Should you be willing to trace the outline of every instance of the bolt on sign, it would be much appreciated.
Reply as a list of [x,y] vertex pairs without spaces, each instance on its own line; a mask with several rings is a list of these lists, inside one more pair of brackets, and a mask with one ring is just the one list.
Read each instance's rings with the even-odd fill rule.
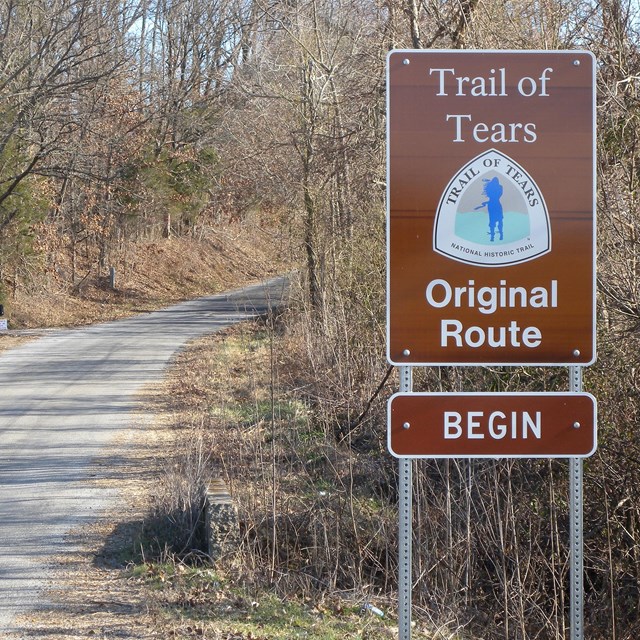
[[438,458],[485,458],[489,457],[526,458],[589,457],[596,450],[596,400],[588,393],[545,393],[401,393],[393,395],[388,404],[388,449],[395,457]]
[[387,357],[395,365],[484,364],[535,365],[585,365],[595,361],[595,126],[594,59],[591,53],[570,51],[419,51],[392,51],[388,57],[388,99]]

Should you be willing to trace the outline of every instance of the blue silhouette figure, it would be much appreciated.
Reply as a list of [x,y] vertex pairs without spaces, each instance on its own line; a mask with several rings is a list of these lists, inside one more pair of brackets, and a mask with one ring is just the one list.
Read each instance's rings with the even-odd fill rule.
[[479,210],[486,206],[489,214],[489,230],[490,240],[493,242],[495,238],[496,226],[498,231],[500,240],[503,240],[503,208],[500,199],[503,193],[503,187],[497,177],[490,179],[483,179],[484,184],[483,193],[488,199],[473,210]]

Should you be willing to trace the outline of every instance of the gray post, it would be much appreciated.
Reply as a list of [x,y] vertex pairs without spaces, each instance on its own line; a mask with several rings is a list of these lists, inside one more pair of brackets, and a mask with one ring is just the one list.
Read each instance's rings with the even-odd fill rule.
[[239,524],[237,511],[227,487],[223,480],[219,478],[209,482],[205,497],[205,525],[208,553],[212,561],[216,561],[227,552],[237,549],[239,542]]
[[112,290],[115,289],[116,281],[116,271],[114,266],[110,267],[110,287]]
[[[399,599],[398,611],[399,625],[399,640],[411,640],[412,573],[412,461],[408,458],[400,458],[399,463],[399,573],[398,579]],[[412,376],[412,367],[403,365],[400,369],[400,392],[409,392],[413,391]]]
[[[571,458],[569,472],[570,512],[570,640],[584,640],[584,583],[583,572],[584,568],[583,559],[583,463],[581,458]],[[582,391],[582,367],[572,365],[569,369],[570,381],[570,392],[577,393]]]

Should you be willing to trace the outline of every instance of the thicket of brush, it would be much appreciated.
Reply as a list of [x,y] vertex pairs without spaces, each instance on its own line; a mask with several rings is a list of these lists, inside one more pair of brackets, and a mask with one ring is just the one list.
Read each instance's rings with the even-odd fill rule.
[[[351,602],[372,602],[392,613],[396,603],[398,534],[396,461],[387,453],[385,400],[399,383],[393,373],[374,399],[387,372],[379,363],[378,377],[367,371],[367,391],[357,403],[347,391],[354,371],[342,370],[304,330],[304,289],[294,286],[293,308],[277,321],[242,329],[202,346],[196,359],[185,364],[172,397],[180,403],[183,393],[186,416],[179,419],[190,453],[168,473],[170,492],[160,494],[168,514],[175,519],[175,498],[169,506],[166,495],[190,496],[194,486],[202,488],[213,474],[223,475],[239,508],[241,543],[239,550],[217,561],[239,581],[274,590],[283,596],[342,597]],[[503,638],[567,638],[569,513],[567,461],[479,461],[445,460],[414,463],[414,613],[422,628],[436,637]],[[637,439],[631,431],[624,435],[616,428],[635,394],[629,392],[630,371],[616,363],[617,378],[608,379],[600,365],[589,372],[585,385],[601,399],[601,430],[599,452],[585,463],[585,526],[586,621],[589,638],[633,638],[638,632],[638,550],[634,536],[637,511],[635,450]],[[415,388],[435,390],[552,390],[568,388],[567,372],[560,369],[492,369],[441,368],[416,371]],[[188,526],[171,551],[202,560],[202,548],[182,544],[194,534]],[[182,468],[200,470],[185,486]],[[209,460],[201,466],[203,449]]]

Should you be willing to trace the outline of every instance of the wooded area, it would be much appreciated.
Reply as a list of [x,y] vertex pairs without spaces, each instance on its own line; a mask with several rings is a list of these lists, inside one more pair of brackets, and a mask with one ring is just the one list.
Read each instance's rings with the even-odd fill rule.
[[[385,57],[391,48],[588,49],[597,57],[598,105],[598,363],[586,372],[585,385],[599,400],[599,450],[585,467],[587,637],[632,640],[640,635],[640,393],[638,335],[640,319],[640,7],[631,0],[1,0],[0,11],[0,300],[10,309],[12,299],[22,288],[80,292],[83,281],[107,276],[109,266],[120,264],[126,246],[142,239],[211,234],[231,223],[258,224],[286,229],[300,266],[300,284],[286,328],[293,388],[302,389],[315,427],[350,458],[346,466],[327,464],[327,479],[345,490],[339,537],[326,528],[322,552],[291,543],[314,589],[394,591],[395,585],[395,533],[374,523],[396,504],[395,466],[385,450],[385,394],[392,389],[384,357]],[[416,465],[416,604],[435,623],[489,638],[566,638],[568,524],[565,463],[555,462],[450,460]],[[464,369],[440,367],[416,374],[416,390],[566,390],[565,371],[521,368]],[[361,528],[354,505],[363,484],[382,506]],[[293,575],[297,566],[288,553],[285,560],[271,549],[268,562]],[[284,517],[272,526],[282,526],[280,541],[294,538]]]

